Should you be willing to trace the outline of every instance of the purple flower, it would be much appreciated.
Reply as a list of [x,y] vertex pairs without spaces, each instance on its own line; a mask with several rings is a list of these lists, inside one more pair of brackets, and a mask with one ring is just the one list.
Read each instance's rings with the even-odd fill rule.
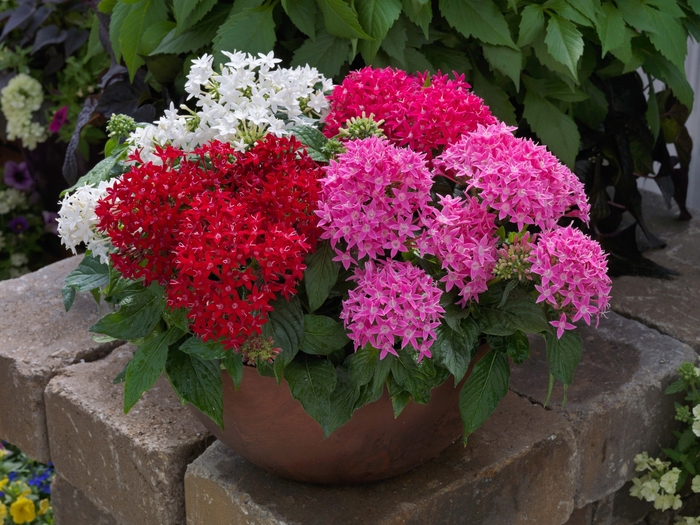
[[57,222],[58,214],[54,212],[48,211],[43,211],[42,214],[44,222],[44,230],[49,233],[58,234],[57,230],[58,226]]
[[56,134],[67,121],[68,106],[64,106],[57,110],[54,115],[52,121],[49,125],[49,131]]
[[14,218],[9,222],[8,227],[13,233],[19,234],[29,229],[29,222],[24,216],[19,216]]
[[18,164],[12,161],[6,161],[4,168],[4,181],[6,185],[21,191],[29,191],[34,184],[34,180],[30,173],[26,163],[22,162]]

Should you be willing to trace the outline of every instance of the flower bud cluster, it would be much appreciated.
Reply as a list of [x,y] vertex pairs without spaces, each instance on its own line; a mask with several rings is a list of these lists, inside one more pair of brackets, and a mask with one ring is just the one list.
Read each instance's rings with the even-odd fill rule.
[[42,86],[37,80],[26,74],[20,73],[11,79],[7,85],[0,93],[0,105],[7,121],[7,135],[10,140],[19,139],[27,149],[32,150],[36,148],[37,144],[46,140],[47,136],[46,128],[40,124],[32,121],[32,113],[39,110],[44,100]]
[[117,136],[115,137],[127,136],[135,130],[137,126],[136,121],[130,116],[122,114],[114,114],[109,120],[106,126],[109,138]]
[[242,355],[243,362],[248,362],[252,365],[257,363],[266,361],[272,363],[282,350],[281,348],[275,346],[272,337],[265,337],[259,334],[253,334],[240,346],[239,351]]
[[385,138],[385,134],[380,126],[386,121],[382,120],[375,121],[373,113],[367,116],[363,110],[361,117],[352,117],[347,120],[343,128],[339,129],[339,135],[348,140],[368,138],[374,136],[374,137]]
[[516,279],[520,281],[527,280],[532,280],[530,273],[532,263],[529,258],[532,246],[529,241],[529,232],[522,236],[516,236],[511,244],[506,244],[497,251],[499,257],[493,271],[494,275],[505,280]]

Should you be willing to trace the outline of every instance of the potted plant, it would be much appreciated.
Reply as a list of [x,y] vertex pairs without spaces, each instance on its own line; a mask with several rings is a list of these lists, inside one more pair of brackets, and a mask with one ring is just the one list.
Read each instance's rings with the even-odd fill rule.
[[546,339],[550,390],[555,379],[569,385],[583,348],[572,323],[596,319],[607,310],[610,288],[605,256],[599,245],[573,226],[572,221],[586,221],[589,209],[580,180],[543,147],[513,135],[513,129],[499,122],[460,76],[407,74],[393,68],[356,70],[336,87],[311,67],[278,68],[274,56],[227,53],[228,62],[216,72],[208,55],[193,61],[186,86],[195,108],[170,109],[157,123],[137,126],[129,117],[112,117],[106,158],[64,198],[58,224],[65,245],[72,249],[84,242],[89,250],[77,269],[67,277],[63,295],[68,309],[76,292],[89,290],[113,309],[89,329],[101,338],[131,340],[139,349],[116,381],[125,381],[124,399],[127,412],[164,372],[183,403],[189,403],[213,432],[243,455],[274,473],[313,482],[360,482],[394,475],[432,457],[462,434],[465,440],[487,418],[507,391],[511,364],[520,364],[530,355],[527,334],[539,334]]

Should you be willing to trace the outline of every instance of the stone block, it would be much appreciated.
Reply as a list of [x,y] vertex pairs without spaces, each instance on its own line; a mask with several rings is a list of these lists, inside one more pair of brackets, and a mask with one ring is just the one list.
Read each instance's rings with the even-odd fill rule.
[[88,326],[99,318],[97,304],[89,294],[78,294],[71,312],[65,312],[61,292],[64,277],[78,265],[80,258],[74,257],[53,264],[31,274],[0,282],[0,438],[16,445],[31,457],[45,463],[51,460],[48,443],[43,392],[50,379],[62,368],[81,361],[91,361],[104,356],[119,343],[99,344],[94,342],[88,332]]
[[109,514],[95,505],[80,491],[74,487],[61,476],[56,474],[51,486],[51,501],[54,511],[54,515],[55,525],[119,525],[119,523]]
[[138,402],[128,415],[123,412],[123,385],[112,385],[112,380],[123,368],[133,353],[134,346],[124,344],[102,360],[68,367],[50,381],[45,394],[51,452],[57,472],[99,507],[111,514],[120,525],[180,525],[185,523],[184,492],[183,479],[187,465],[206,449],[212,438],[180,403],[164,377]]
[[572,512],[578,460],[573,432],[562,417],[510,392],[484,426],[471,436],[467,448],[457,442],[435,459],[401,476],[367,485],[327,487],[292,482],[269,474],[244,460],[218,441],[188,467],[185,479],[187,525],[335,525],[367,524],[380,525],[454,525],[468,523],[472,525],[562,525]]
[[[679,398],[664,395],[665,386],[677,378],[676,370],[683,362],[696,360],[696,355],[692,348],[639,323],[610,312],[607,319],[601,319],[599,330],[584,326],[580,330],[584,345],[583,356],[568,392],[568,402],[562,408],[563,390],[560,385],[555,388],[549,406],[569,421],[577,439],[580,460],[576,504],[577,509],[600,500],[619,489],[634,475],[633,457],[644,450],[657,454],[663,444],[669,444],[673,439],[672,433],[675,413],[673,402]],[[511,389],[537,403],[545,403],[548,374],[543,340],[539,337],[531,341],[532,358],[512,369]]]

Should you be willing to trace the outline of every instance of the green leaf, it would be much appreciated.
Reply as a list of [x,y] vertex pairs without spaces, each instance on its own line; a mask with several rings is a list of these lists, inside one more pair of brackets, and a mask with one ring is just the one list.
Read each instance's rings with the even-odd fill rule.
[[275,358],[274,367],[275,376],[279,382],[286,366],[293,360],[297,353],[304,334],[304,315],[300,303],[299,298],[295,296],[291,300],[287,301],[281,298],[270,303],[274,310],[268,314],[269,321],[263,327],[263,336],[272,337],[276,345],[282,348],[282,352]]
[[194,8],[189,15],[185,19],[178,21],[176,31],[178,35],[183,33],[201,21],[216,7],[220,7],[227,11],[230,11],[230,5],[225,5],[217,4],[217,0],[199,0]]
[[87,291],[99,288],[109,283],[109,267],[97,258],[91,255],[86,255],[77,267],[67,275],[64,281],[66,287],[70,287],[76,291]]
[[[296,27],[305,34],[313,41],[316,37],[316,30],[315,23],[317,16],[317,5],[316,0],[282,0],[282,4],[283,8]],[[309,63],[316,65],[315,61]]]
[[679,5],[678,0],[645,0],[648,4],[655,7],[662,13],[670,16],[674,18],[684,18],[685,14],[683,10]]
[[394,419],[398,418],[401,413],[411,400],[411,395],[405,391],[401,391],[391,396],[392,407],[394,414]]
[[464,384],[459,397],[459,406],[464,428],[464,444],[466,445],[468,437],[489,417],[508,390],[510,370],[506,355],[492,350],[476,363],[471,374]]
[[358,399],[356,409],[379,398],[383,391],[384,385],[389,374],[394,357],[388,354],[383,360],[379,358],[380,354],[379,350],[372,348],[369,344],[366,347],[359,350],[346,358],[345,364],[348,368],[349,374],[349,379],[352,385],[361,387],[361,395]]
[[479,323],[482,332],[489,335],[508,336],[519,330],[528,333],[538,333],[548,330],[550,326],[542,310],[541,306],[535,303],[532,296],[513,291],[511,295],[509,301],[505,303],[501,309],[490,307],[481,307]]
[[647,101],[646,119],[655,143],[659,134],[660,128],[660,120],[659,109],[653,82],[653,77],[647,75],[649,88],[648,100]]
[[403,11],[409,19],[413,23],[421,28],[426,39],[429,39],[429,26],[433,16],[432,6],[432,2],[422,2],[419,0],[403,0]]
[[398,385],[411,394],[415,402],[422,404],[426,404],[430,401],[431,393],[436,375],[434,365],[431,359],[424,359],[418,364],[417,359],[418,353],[410,347],[407,347],[398,351],[398,356],[392,361],[391,368],[391,372],[394,379]]
[[673,93],[685,107],[693,108],[694,94],[692,88],[688,82],[684,71],[663,57],[653,53],[648,53],[643,68],[655,77],[663,81],[672,89]]
[[173,344],[183,336],[183,332],[176,328],[172,328],[162,333],[138,347],[126,370],[124,393],[124,412],[128,413],[144,392],[150,389],[158,379],[165,368],[166,360],[168,356],[168,347]]
[[134,77],[138,68],[144,63],[142,58],[137,54],[141,45],[141,41],[146,30],[153,24],[161,21],[167,18],[167,8],[164,0],[141,0],[139,3],[135,4],[124,20],[123,25],[119,33],[119,40],[124,61],[129,71],[130,79],[133,82]]
[[574,106],[574,114],[577,119],[583,122],[592,129],[597,129],[599,125],[603,123],[607,115],[608,103],[604,93],[589,80],[586,80],[581,86],[583,91],[588,95],[588,99]]
[[342,38],[353,39],[353,38],[370,39],[372,37],[365,32],[359,22],[357,13],[349,4],[342,0],[318,0],[318,4],[323,14],[326,28],[329,33]]
[[688,6],[692,9],[695,14],[700,15],[700,0],[687,0]]
[[330,396],[330,414],[327,427],[327,435],[331,434],[351,419],[358,399],[360,395],[360,389],[350,381],[348,370],[344,367],[338,367],[336,370],[336,385]]
[[104,52],[104,49],[99,38],[100,27],[100,23],[97,16],[93,16],[90,33],[88,40],[88,46],[84,60],[86,61],[100,53]]
[[492,0],[440,0],[439,7],[442,14],[449,24],[466,37],[474,37],[488,44],[507,46],[518,50],[511,37],[509,28],[504,16]]
[[188,30],[181,33],[179,26],[166,35],[161,43],[150,55],[163,54],[178,54],[189,53],[198,50],[212,42],[212,35],[224,22],[229,17],[231,10],[230,6],[225,4],[217,4],[205,18]]
[[455,386],[459,383],[466,373],[475,353],[478,342],[480,328],[472,318],[466,318],[461,321],[462,334],[456,332],[447,326],[441,324],[436,331],[437,338],[431,347],[431,351],[436,362],[444,366],[454,376]]
[[504,338],[505,347],[504,349],[506,354],[512,359],[515,364],[522,364],[530,355],[529,341],[526,334],[522,331],[518,331],[513,334]]
[[76,289],[72,287],[68,286],[64,286],[61,291],[65,310],[69,311],[73,304],[75,299],[76,293]]
[[557,16],[553,15],[549,20],[544,41],[550,54],[553,58],[567,67],[575,78],[577,77],[577,64],[579,59],[583,53],[584,45],[582,35],[571,22]]
[[337,280],[339,272],[339,267],[337,263],[332,260],[334,253],[330,245],[329,241],[325,240],[318,244],[315,252],[306,258],[307,265],[304,278],[305,286],[309,303],[309,310],[312,312],[319,308],[324,302]]
[[223,430],[224,425],[223,416],[223,392],[221,372],[217,363],[213,361],[203,360],[174,348],[169,351],[165,367],[168,379],[180,398],[194,406],[211,419]]
[[328,355],[339,349],[343,348],[350,340],[346,334],[342,324],[329,317],[313,315],[304,315],[304,334],[299,348],[302,352],[313,355]]
[[625,30],[625,23],[621,13],[612,2],[603,2],[602,9],[597,20],[596,28],[602,45],[602,56],[604,57],[608,51],[622,46],[626,35]]
[[422,73],[426,71],[434,75],[436,71],[434,67],[422,53],[415,49],[409,47],[404,52],[406,67],[406,72],[411,73],[418,72]]
[[109,180],[113,177],[112,170],[119,161],[118,156],[111,157],[111,156],[102,160],[93,167],[88,173],[83,176],[71,187],[61,192],[61,196],[71,193],[73,190],[86,185],[97,186],[100,182]]
[[546,342],[547,363],[550,371],[555,378],[562,383],[567,386],[571,384],[573,380],[573,375],[582,355],[582,340],[578,333],[569,331],[565,331],[560,339],[557,338],[555,333],[551,331],[546,331],[543,336]]
[[128,369],[128,367],[131,361],[128,361],[121,371],[113,380],[112,383],[115,384],[120,384],[125,382],[126,380],[126,373]]
[[168,20],[157,22],[147,28],[142,37],[140,46],[137,52],[141,55],[147,56],[160,45],[163,39],[176,27],[174,23]]
[[693,430],[689,428],[685,430],[679,439],[676,448],[681,452],[687,452],[690,447],[695,444],[697,436],[694,434]]
[[233,381],[235,389],[238,389],[242,381],[243,369],[242,355],[232,351],[228,351],[221,361],[224,367],[231,377]]
[[231,352],[227,351],[222,344],[215,341],[211,341],[205,342],[197,336],[194,336],[187,339],[179,348],[180,351],[204,360],[212,360],[221,359]]
[[312,126],[297,126],[287,130],[290,132],[301,142],[306,146],[307,152],[312,159],[318,161],[328,161],[328,159],[323,152],[323,148],[328,141],[328,139],[316,128]]
[[580,143],[580,137],[577,125],[572,118],[565,114],[555,105],[533,92],[528,90],[524,100],[524,110],[523,115],[530,125],[532,129],[539,137],[559,159],[570,167],[574,164]]
[[438,70],[445,72],[451,72],[464,73],[470,70],[472,66],[467,55],[463,51],[456,49],[452,49],[436,44],[430,44],[421,47],[421,51],[433,66]]
[[391,27],[383,41],[381,43],[381,48],[391,57],[403,64],[405,62],[405,58],[404,54],[408,38],[404,18],[400,17]]
[[88,329],[92,332],[104,334],[118,339],[133,340],[148,335],[154,328],[161,318],[164,306],[163,297],[163,289],[155,283],[150,286],[133,293],[124,298],[118,311],[107,315]]
[[284,371],[284,377],[288,384],[293,398],[299,401],[306,412],[318,422],[327,437],[330,433],[330,420],[331,416],[330,405],[331,394],[336,386],[336,371],[332,364],[326,359],[317,359],[305,355],[291,362]]
[[533,42],[535,37],[544,30],[545,24],[544,13],[541,5],[532,4],[527,6],[522,10],[519,28],[519,35],[517,43],[517,46],[523,47]]
[[512,104],[508,95],[503,89],[496,85],[491,83],[475,68],[473,74],[473,88],[475,93],[484,99],[493,114],[501,120],[510,125],[517,126],[517,121],[514,107]]
[[570,102],[580,102],[588,99],[589,95],[580,89],[574,88],[559,78],[555,77],[551,77],[542,79],[536,79],[523,75],[523,79],[527,89],[533,91],[542,97],[547,98],[553,98],[559,100]]
[[520,85],[520,73],[523,67],[523,56],[521,50],[515,50],[511,48],[503,46],[491,46],[485,43],[482,47],[484,56],[492,68],[507,76],[512,79],[516,87],[516,91],[519,91]]
[[648,7],[643,0],[616,0],[616,3],[621,12],[624,19],[629,25],[640,31],[654,31],[651,18],[655,15],[656,11]]
[[567,3],[568,7],[574,7],[581,13],[589,20],[594,23],[600,11],[600,0],[579,0],[575,2]]
[[112,11],[111,10],[109,30],[110,42],[114,52],[117,62],[120,62],[122,57],[122,49],[120,41],[120,34],[126,18],[129,14],[133,6],[130,4],[123,2],[117,2]]
[[189,332],[189,322],[187,316],[188,311],[184,308],[178,308],[173,310],[166,308],[163,313],[163,317],[166,322],[169,326],[175,326],[179,328],[185,332]]
[[656,49],[680,69],[684,69],[685,59],[687,51],[687,34],[680,22],[667,14],[660,12],[651,17],[651,24],[654,30],[648,34],[650,40]]
[[97,10],[98,12],[106,14],[111,14],[113,10],[117,3],[117,0],[102,0],[98,3]]
[[363,40],[358,43],[358,48],[362,56],[366,63],[371,63],[380,47],[383,40],[394,23],[398,19],[402,9],[400,0],[355,0],[354,4],[357,11],[359,21],[361,25],[372,38],[374,40]]
[[178,25],[183,24],[187,19],[190,14],[200,2],[200,0],[173,0],[173,13],[176,21]]
[[684,391],[686,388],[686,384],[682,379],[678,379],[672,383],[666,388],[664,393],[667,395],[672,395]]
[[272,50],[276,41],[275,28],[275,23],[273,19],[273,7],[270,5],[266,7],[245,8],[239,14],[232,10],[228,19],[220,26],[214,39],[214,50],[219,58],[223,56],[220,51],[240,51],[250,53],[254,55],[258,53],[267,53]]

